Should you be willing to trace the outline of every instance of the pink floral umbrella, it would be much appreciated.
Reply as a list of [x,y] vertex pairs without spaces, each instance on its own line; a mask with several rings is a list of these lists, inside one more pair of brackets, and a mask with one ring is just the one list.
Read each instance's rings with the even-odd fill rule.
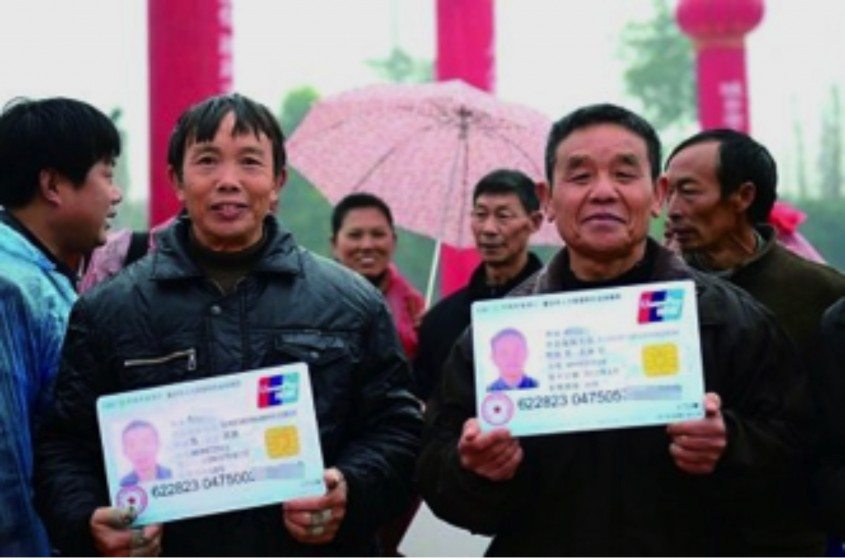
[[[338,94],[315,104],[287,144],[291,164],[312,182],[334,204],[352,192],[370,192],[384,199],[391,208],[397,225],[457,247],[470,247],[474,244],[469,225],[473,187],[486,173],[501,168],[519,169],[537,181],[543,179],[545,142],[551,123],[548,118],[529,108],[506,102],[460,81],[449,81],[415,85],[376,85]],[[531,239],[533,243],[560,245],[560,239],[553,227],[545,221],[543,229]]]

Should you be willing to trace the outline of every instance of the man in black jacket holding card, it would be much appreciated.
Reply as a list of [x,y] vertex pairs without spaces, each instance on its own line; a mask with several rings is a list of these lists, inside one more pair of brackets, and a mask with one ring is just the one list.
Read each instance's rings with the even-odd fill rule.
[[463,334],[445,364],[441,386],[429,402],[418,474],[423,496],[437,516],[470,530],[495,536],[488,554],[515,556],[628,556],[781,555],[794,552],[747,539],[747,519],[759,514],[756,503],[767,485],[759,483],[802,460],[810,438],[808,390],[793,349],[769,313],[736,287],[692,270],[647,235],[650,218],[661,208],[656,185],[660,161],[660,143],[652,127],[637,115],[611,104],[582,107],[554,124],[545,153],[548,184],[542,193],[549,219],[554,220],[566,245],[544,269],[520,286],[513,296],[615,287],[659,281],[692,279],[696,286],[705,389],[703,418],[659,427],[645,427],[515,438],[504,427],[482,433],[476,418],[472,332]]

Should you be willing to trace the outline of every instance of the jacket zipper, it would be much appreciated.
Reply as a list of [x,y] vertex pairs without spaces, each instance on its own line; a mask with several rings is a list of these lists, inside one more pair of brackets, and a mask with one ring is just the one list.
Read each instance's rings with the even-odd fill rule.
[[124,367],[131,367],[155,365],[163,364],[181,358],[187,358],[187,371],[194,371],[196,368],[196,351],[192,347],[191,349],[173,352],[165,356],[154,358],[149,358],[129,359],[124,361]]

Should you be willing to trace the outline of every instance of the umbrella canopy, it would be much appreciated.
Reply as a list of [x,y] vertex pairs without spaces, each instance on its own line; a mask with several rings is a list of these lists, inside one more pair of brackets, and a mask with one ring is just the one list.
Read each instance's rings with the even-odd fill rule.
[[[552,122],[532,109],[501,101],[491,95],[459,81],[412,85],[381,85],[362,88],[327,98],[314,105],[287,144],[291,164],[313,183],[334,204],[352,192],[370,192],[384,199],[390,206],[397,225],[457,247],[474,246],[469,223],[474,185],[488,172],[501,168],[519,169],[536,181],[543,178],[545,141]],[[554,227],[545,222],[542,230],[531,239],[534,244],[561,244]]]

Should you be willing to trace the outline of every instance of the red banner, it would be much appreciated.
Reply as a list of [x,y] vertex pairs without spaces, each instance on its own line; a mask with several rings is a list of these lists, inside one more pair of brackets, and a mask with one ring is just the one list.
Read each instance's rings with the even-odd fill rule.
[[[460,79],[480,89],[492,92],[494,84],[494,21],[493,0],[437,0],[437,53],[436,76],[438,80]],[[440,260],[440,293],[443,298],[466,285],[472,272],[481,261],[476,249],[463,249],[442,245]]]
[[681,0],[677,7],[677,19],[680,26],[693,40],[697,53],[697,80],[699,121],[703,129],[728,128],[748,133],[750,128],[748,102],[748,93],[744,41],[744,36],[762,20],[764,9],[763,0]]
[[151,225],[158,224],[177,213],[180,207],[167,178],[167,143],[178,116],[189,106],[211,95],[231,90],[233,80],[231,6],[231,0],[148,0],[148,35],[150,126],[150,171],[149,220]]

